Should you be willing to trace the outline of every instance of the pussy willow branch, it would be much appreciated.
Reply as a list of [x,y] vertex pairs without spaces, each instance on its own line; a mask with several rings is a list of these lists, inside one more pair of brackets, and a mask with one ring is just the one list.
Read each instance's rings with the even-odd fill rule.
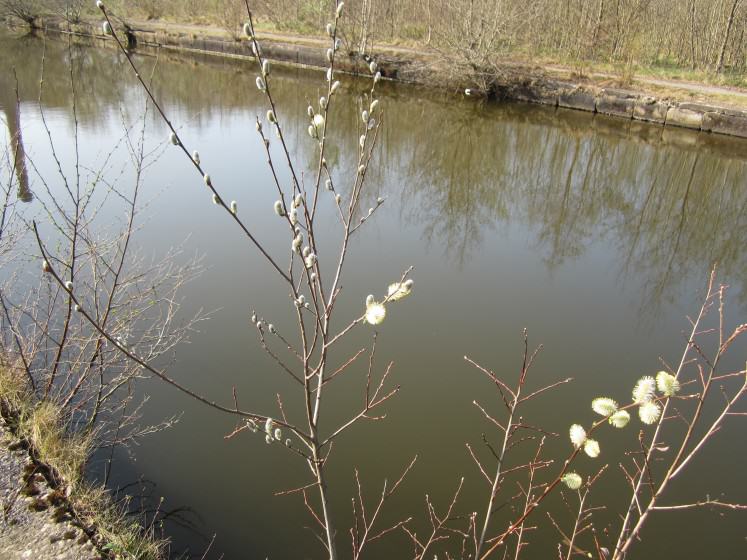
[[[293,194],[301,193],[301,184],[297,176],[282,130],[278,127],[281,144],[285,155],[287,165],[291,174],[293,181]],[[252,37],[251,38],[258,64],[261,68],[264,61],[262,55],[260,46],[256,38],[252,14],[248,0],[245,0],[245,5]],[[275,103],[269,88],[269,84],[266,84],[266,94],[272,110],[275,115],[277,115]]]
[[[142,77],[129,52],[121,42],[106,8],[102,6],[101,10],[112,31],[112,35],[119,49],[123,54],[134,71],[135,75],[164,122],[177,140],[177,144],[203,179],[207,176],[200,164],[195,161],[182,141],[176,129],[169,119],[147,84]],[[238,213],[234,214],[220,196],[211,179],[206,185],[217,198],[219,204],[227,213],[281,277],[292,285],[292,281],[254,236],[239,217]]]
[[[328,507],[324,477],[324,461],[320,456],[321,449],[342,431],[366,415],[369,410],[387,400],[393,393],[377,398],[388,372],[386,372],[372,402],[367,397],[364,411],[332,432],[330,436],[321,443],[318,433],[321,412],[322,390],[328,380],[325,376],[329,346],[340,337],[328,338],[334,302],[351,232],[349,225],[357,202],[357,192],[351,195],[350,217],[346,222],[337,270],[329,294],[329,299],[325,296],[324,281],[318,261],[311,265],[316,277],[312,279],[309,267],[302,268],[302,276],[306,281],[314,308],[314,336],[310,342],[307,335],[302,306],[296,306],[302,349],[304,400],[313,459],[308,464],[316,477],[324,521],[323,526],[326,536],[326,547],[332,560],[336,557],[333,526]],[[337,12],[332,25],[331,52],[327,83],[327,103],[322,106],[324,125],[316,131],[319,138],[319,156],[311,212],[305,200],[301,205],[303,219],[299,225],[303,228],[304,222],[310,250],[318,254],[313,222],[319,195],[319,188],[323,171],[328,172],[324,158],[329,112],[333,95],[334,64],[336,48],[335,42],[339,12]],[[263,90],[268,99],[288,167],[294,180],[293,192],[303,193],[306,199],[308,194],[297,179],[277,115],[276,107],[272,95],[269,75],[264,72],[264,62],[257,39],[249,3],[245,1],[249,23],[250,39],[264,78]],[[259,126],[275,182],[281,196],[281,203],[287,216],[287,208],[266,141]],[[310,368],[310,360],[319,339],[322,345],[317,364],[314,368]],[[294,288],[292,297],[297,300],[299,288]],[[293,256],[289,270],[292,275]],[[361,320],[352,322],[351,328]],[[362,188],[362,182],[356,189]]]
[[[188,152],[178,133],[155,98],[146,82],[141,77],[132,57],[115,33],[107,10],[102,6],[102,11],[117,44],[175,140],[213,193],[215,202],[228,212],[263,255],[291,287],[291,297],[298,303],[301,286],[304,280],[314,309],[307,311],[313,315],[313,329],[307,328],[305,306],[296,305],[297,322],[299,326],[301,374],[297,375],[265,345],[261,322],[259,326],[263,346],[287,373],[302,384],[308,428],[302,435],[311,452],[308,465],[316,479],[322,512],[319,517],[307,502],[307,506],[322,526],[326,534],[323,540],[332,560],[336,559],[335,528],[330,516],[324,472],[327,456],[322,456],[322,447],[354,422],[367,416],[367,412],[392,396],[396,390],[382,396],[381,390],[389,372],[388,368],[372,396],[367,393],[364,411],[342,425],[325,440],[320,439],[319,429],[323,388],[330,378],[326,374],[329,347],[355,326],[363,321],[363,317],[355,320],[335,336],[330,336],[331,318],[350,236],[360,225],[352,227],[352,221],[358,207],[366,170],[369,165],[379,126],[374,127],[373,141],[369,141],[369,122],[364,123],[365,130],[359,158],[360,167],[356,175],[350,198],[338,265],[328,295],[325,289],[319,260],[302,268],[297,282],[292,268],[295,258],[292,254],[288,272],[284,272],[225,203],[200,165]],[[313,223],[323,173],[329,174],[324,157],[329,112],[334,91],[333,85],[337,26],[340,14],[341,2],[335,2],[336,14],[332,25],[330,66],[327,82],[327,103],[322,107],[324,124],[316,134],[320,135],[318,165],[313,190],[313,205],[310,212],[306,199],[300,204],[303,217],[297,225],[291,221],[287,202],[269,150],[269,141],[264,136],[259,121],[257,127],[264,145],[274,181],[280,195],[280,204],[292,235],[296,235],[296,227],[306,232],[309,248],[315,255],[319,254]],[[276,129],[288,168],[293,180],[291,199],[298,193],[306,197],[307,193],[297,175],[282,128],[277,118],[277,109],[272,93],[272,83],[255,32],[253,19],[248,0],[244,1],[248,18],[248,33],[255,57],[260,66],[262,75],[257,81],[268,101],[273,117],[269,119]],[[226,412],[242,415],[237,406],[231,408],[208,402],[213,407]],[[199,399],[206,400],[178,384],[173,380],[165,378],[173,385]],[[318,362],[313,367],[310,361],[318,350]],[[156,372],[143,365],[162,379],[163,372]],[[371,91],[372,98],[377,80],[373,80]],[[278,337],[286,343],[286,347],[291,348],[285,339]],[[303,490],[305,500],[308,493]],[[276,329],[269,329],[275,335]]]
[[[269,74],[263,77],[265,82],[264,92],[275,117],[275,124],[284,154],[287,165],[293,179],[291,198],[297,193],[306,195],[302,190],[302,186],[297,177],[283,131],[277,116],[277,109],[272,95]],[[314,269],[317,275],[316,283],[311,281],[310,273],[305,266],[301,274],[305,276],[316,310],[317,320],[319,320],[320,311],[315,288],[319,290],[320,300],[324,300],[323,278],[319,269],[319,264],[315,262]],[[253,50],[260,68],[264,67],[265,60],[262,56],[261,49],[256,36],[251,9],[248,0],[244,0],[251,34]],[[314,253],[319,254],[313,228],[313,212],[309,213],[307,203],[301,205],[307,226],[306,230],[308,237],[309,246]],[[319,168],[321,170],[324,159],[324,141],[329,107],[331,100],[331,89],[332,81],[328,79],[328,102],[324,110],[324,125],[322,133],[322,141],[320,145]],[[285,215],[292,232],[295,228],[288,218],[288,211],[283,194],[276,176],[269,152],[269,143],[263,136],[263,140],[272,172],[279,190]],[[306,348],[307,342],[302,319],[299,312],[299,321],[305,354],[313,352],[318,331],[315,331],[315,338],[310,350]],[[314,199],[314,209],[318,196],[319,181],[317,180]],[[293,298],[298,296],[298,290],[294,289]],[[334,54],[331,63],[331,69],[334,64]],[[289,275],[292,283],[292,271]],[[337,18],[335,18],[335,30],[337,23]],[[322,174],[320,170],[317,174]]]
[[[570,455],[564,461],[561,468],[552,481],[545,485],[544,489],[540,495],[531,503],[529,508],[516,519],[509,523],[508,527],[500,534],[487,540],[491,545],[489,549],[480,557],[480,560],[487,560],[494,551],[505,543],[505,539],[516,531],[521,525],[542,503],[561,482],[564,476],[575,459],[582,450],[582,446],[574,449]],[[608,424],[608,418],[606,417],[599,420],[595,421],[587,431],[587,436],[594,434],[601,426]],[[617,410],[628,410],[640,406],[634,402],[620,407]],[[659,403],[670,399],[667,397],[657,397],[652,401]]]
[[[638,519],[627,535],[620,533],[613,558],[624,558],[630,548],[637,537],[646,521],[672,480],[680,473],[691,459],[716,432],[732,408],[747,391],[747,371],[742,385],[731,398],[726,400],[720,413],[707,428],[704,433],[692,448],[688,451],[690,444],[694,437],[696,427],[698,426],[713,379],[714,374],[726,347],[720,344],[706,377],[706,381],[697,403],[696,408],[689,422],[686,434],[683,438],[675,455],[658,485],[652,489],[652,495],[639,513]],[[653,440],[646,456],[648,462],[656,446],[657,441]],[[638,473],[638,489],[644,477],[643,473]],[[663,423],[665,419],[663,413],[658,425]],[[723,296],[723,289],[718,292],[720,300]],[[723,320],[720,316],[720,329],[723,328]],[[723,332],[719,331],[719,335],[723,341]],[[719,314],[723,313],[722,305],[719,309]]]
[[[640,471],[634,486],[630,502],[627,508],[614,549],[612,559],[617,560],[624,557],[634,535],[628,533],[628,527],[631,522],[634,509],[639,500],[639,493],[644,483],[644,473]],[[706,296],[697,316],[692,323],[692,327],[684,350],[674,377],[679,379],[684,367],[701,322],[711,304],[712,292],[715,276],[715,269],[710,275],[706,291]],[[669,400],[664,404],[659,422],[658,422],[651,440],[650,446],[645,458],[647,463],[651,461],[653,452],[657,447],[664,419],[668,410]],[[638,532],[641,526],[640,522],[641,516],[634,530]],[[656,505],[653,497],[651,505]]]

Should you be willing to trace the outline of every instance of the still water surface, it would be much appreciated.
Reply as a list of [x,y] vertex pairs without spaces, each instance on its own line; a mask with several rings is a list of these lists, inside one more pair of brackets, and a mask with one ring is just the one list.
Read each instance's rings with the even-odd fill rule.
[[[381,94],[385,117],[363,207],[368,208],[381,195],[388,200],[354,241],[337,313],[347,319],[359,315],[367,293],[380,293],[410,265],[414,265],[415,294],[391,308],[378,336],[378,366],[394,360],[393,381],[403,389],[387,406],[385,421],[361,425],[341,438],[329,463],[333,511],[340,528],[340,549],[347,552],[354,467],[358,468],[370,499],[417,454],[418,464],[387,510],[389,522],[413,516],[413,527],[424,530],[426,492],[441,509],[463,476],[466,484],[456,510],[461,514],[484,510],[487,490],[464,445],[469,442],[489,462],[481,434],[496,443],[500,437],[471,402],[500,414],[500,399],[489,382],[462,359],[466,354],[513,381],[522,362],[522,328],[528,328],[531,345],[544,345],[529,380],[535,388],[570,376],[575,380],[527,408],[526,418],[562,436],[548,445],[548,456],[563,459],[570,448],[564,433],[572,422],[591,422],[590,399],[605,393],[625,402],[636,379],[680,358],[688,316],[697,310],[711,264],[719,262],[719,279],[730,284],[729,324],[744,322],[747,298],[743,281],[747,274],[747,142],[537,106],[481,103],[388,84]],[[180,382],[226,403],[235,385],[243,405],[275,415],[275,393],[293,409],[293,388],[262,351],[248,319],[254,309],[284,332],[292,332],[291,307],[275,276],[216,206],[182,155],[167,147],[164,125],[148,118],[148,144],[158,157],[148,170],[145,211],[135,240],[141,252],[159,254],[184,243],[186,256],[203,255],[207,271],[184,290],[184,317],[208,309],[212,315],[174,355],[168,369]],[[150,397],[143,420],[150,423],[184,412],[178,425],[145,439],[115,464],[115,483],[125,485],[140,476],[152,482],[168,508],[189,507],[189,518],[205,536],[216,534],[212,558],[321,558],[321,549],[305,526],[311,523],[298,496],[274,497],[273,492],[306,484],[306,468],[284,449],[245,434],[226,441],[234,423],[152,379],[139,388]],[[242,215],[273,254],[285,254],[289,242],[271,207],[276,196],[253,121],[266,112],[249,64],[210,59],[181,60],[162,54],[137,58],[147,76],[154,67],[153,88],[190,149],[196,149],[225,200],[237,199]],[[73,60],[82,154],[92,167],[114,148],[123,131],[142,112],[144,97],[118,53],[47,39],[42,102],[64,161],[71,161],[73,123],[68,73]],[[653,518],[633,558],[744,558],[747,551],[744,513],[684,512]],[[37,105],[43,40],[1,36],[0,105],[11,133],[21,130],[26,150],[42,174],[54,175]],[[693,501],[727,492],[731,500],[747,502],[745,424],[734,420],[672,491],[671,500]],[[306,133],[306,106],[323,92],[322,74],[297,70],[275,71],[274,90],[293,156],[307,174],[314,168],[315,146]],[[333,118],[336,130],[327,157],[339,184],[354,174],[361,86],[346,78]],[[625,483],[617,465],[637,440],[637,427],[601,437],[604,452],[597,461],[581,457],[577,471],[588,474],[607,462],[610,466],[591,498],[593,505],[620,507]],[[327,395],[326,426],[348,417],[361,402],[364,369],[362,363]],[[407,558],[411,547],[403,533],[371,546],[370,558]],[[527,558],[554,558],[558,537],[549,530],[531,533]],[[188,549],[199,557],[208,541],[195,531],[167,525],[176,550]],[[336,364],[371,342],[373,328],[358,328],[340,350]],[[340,229],[326,199],[320,235],[331,251]],[[30,213],[40,212],[33,194],[40,181],[29,171],[22,194]],[[129,172],[124,156],[115,151],[110,168],[125,183]],[[614,514],[599,512],[599,539],[618,526]],[[557,500],[548,506],[567,528],[571,519]],[[11,67],[17,71],[21,105],[16,112]],[[744,363],[745,345],[740,346],[727,366]],[[547,526],[544,511],[534,521]]]

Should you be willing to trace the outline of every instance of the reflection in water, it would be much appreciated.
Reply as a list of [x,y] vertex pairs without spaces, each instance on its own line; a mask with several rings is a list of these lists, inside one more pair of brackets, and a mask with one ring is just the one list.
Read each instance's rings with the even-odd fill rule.
[[29,202],[33,200],[33,195],[30,190],[29,185],[28,171],[26,165],[26,159],[20,123],[20,107],[14,92],[14,86],[6,82],[7,78],[12,78],[14,74],[3,71],[0,75],[0,108],[3,112],[8,131],[10,147],[13,155],[11,164],[18,183],[17,198],[23,202]]
[[[671,295],[681,280],[717,261],[727,276],[744,277],[747,272],[747,253],[740,249],[747,234],[747,219],[743,211],[747,203],[747,161],[743,156],[729,155],[704,144],[686,150],[679,145],[645,142],[615,130],[611,132],[589,125],[599,117],[556,114],[551,110],[509,106],[480,110],[456,102],[444,108],[412,100],[388,105],[389,119],[399,124],[386,130],[383,146],[387,159],[406,158],[405,169],[408,220],[423,222],[429,240],[439,243],[462,264],[491,235],[497,224],[526,223],[535,233],[535,243],[550,269],[582,255],[601,236],[611,240],[626,256],[620,263],[621,274],[643,276],[648,289],[648,305]],[[686,140],[694,133],[680,131]],[[577,120],[581,126],[568,126]]]
[[[502,226],[525,225],[534,233],[534,243],[550,269],[581,256],[600,235],[613,242],[625,256],[619,264],[622,277],[634,275],[644,279],[647,307],[673,297],[681,280],[718,262],[722,272],[729,277],[746,277],[747,252],[740,250],[747,233],[744,209],[747,204],[745,141],[678,130],[670,130],[576,112],[521,105],[482,106],[448,97],[385,86],[385,122],[378,156],[382,164],[371,171],[373,182],[391,187],[391,194],[403,196],[402,220],[422,224],[426,242],[441,247],[448,257],[463,266]],[[162,53],[141,57],[147,75],[155,64],[154,92],[170,109],[199,130],[224,119],[249,118],[264,112],[244,63],[207,57],[183,61]],[[93,130],[120,107],[141,106],[127,101],[142,99],[142,90],[121,75],[123,61],[116,52],[49,40],[46,50],[44,104],[53,108],[70,107],[68,57],[75,57],[75,77],[79,92],[97,92],[77,98],[80,123]],[[315,147],[305,139],[305,106],[322,93],[303,70],[275,73],[275,97],[298,155],[312,167]],[[24,72],[18,76],[22,100],[36,99],[41,60],[38,41],[0,36],[0,49],[10,54],[5,60],[24,60]],[[352,169],[359,124],[356,102],[336,106],[341,125],[327,155],[330,165],[344,171]],[[23,154],[17,113],[10,110],[9,87],[2,86],[8,125]],[[18,166],[19,180],[27,186],[25,166]],[[354,98],[358,86],[348,85]]]

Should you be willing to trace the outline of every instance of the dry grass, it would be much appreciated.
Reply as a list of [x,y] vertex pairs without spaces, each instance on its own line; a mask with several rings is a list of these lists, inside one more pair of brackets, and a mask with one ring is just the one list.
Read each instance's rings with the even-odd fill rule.
[[66,427],[60,410],[55,404],[48,402],[44,402],[24,408],[19,419],[19,432],[31,441],[41,460],[53,468],[67,484],[71,485],[74,490],[79,486],[82,480],[84,468],[91,451],[91,439],[90,435],[72,433]]
[[145,529],[128,516],[124,508],[113,503],[110,495],[104,486],[87,483],[84,477],[85,468],[92,451],[93,434],[76,433],[69,429],[66,412],[52,402],[38,402],[29,390],[21,369],[6,365],[0,365],[0,398],[3,410],[11,418],[6,418],[15,428],[16,436],[29,442],[39,461],[47,465],[58,475],[62,486],[70,488],[70,500],[76,513],[86,525],[94,525],[103,544],[102,548],[116,558],[132,560],[160,560],[167,557],[167,542],[157,538],[152,527]]
[[123,508],[113,505],[110,495],[106,489],[99,485],[82,484],[74,495],[74,505],[79,515],[96,524],[99,536],[105,544],[102,548],[118,558],[137,560],[161,560],[168,557],[168,543],[164,540],[158,538],[153,527],[143,528],[138,522],[127,515]]

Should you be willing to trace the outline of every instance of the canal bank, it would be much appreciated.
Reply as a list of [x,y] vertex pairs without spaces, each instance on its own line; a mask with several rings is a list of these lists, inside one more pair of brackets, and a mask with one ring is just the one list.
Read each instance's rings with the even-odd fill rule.
[[4,560],[103,560],[134,556],[145,560],[158,560],[165,543],[156,540],[136,521],[130,520],[104,487],[84,480],[84,469],[93,449],[90,437],[66,432],[66,411],[51,402],[39,400],[27,386],[21,368],[4,365],[0,367],[0,505],[3,511],[0,526],[0,557]]
[[[448,70],[449,64],[442,54],[398,47],[378,46],[372,55],[383,77],[394,81],[448,89],[479,97],[524,102],[597,113],[631,121],[638,121],[717,134],[747,138],[747,111],[741,101],[743,95],[747,106],[747,96],[743,91],[669,81],[667,94],[641,89],[610,87],[602,81],[574,77],[566,72],[508,62],[498,66],[482,89],[475,88],[469,76],[456,76]],[[218,28],[157,22],[120,22],[119,26],[131,48],[145,47],[242,59],[253,60],[250,43]],[[266,58],[278,63],[311,68],[326,68],[325,42],[314,38],[266,33],[258,35]],[[42,30],[91,38],[97,41],[111,41],[96,20],[72,24],[60,18],[39,19],[37,27]],[[355,75],[368,73],[368,60],[353,53],[342,53],[335,60],[339,71]],[[730,95],[735,103],[712,102],[709,98],[720,93]],[[690,96],[696,100],[682,100]]]

